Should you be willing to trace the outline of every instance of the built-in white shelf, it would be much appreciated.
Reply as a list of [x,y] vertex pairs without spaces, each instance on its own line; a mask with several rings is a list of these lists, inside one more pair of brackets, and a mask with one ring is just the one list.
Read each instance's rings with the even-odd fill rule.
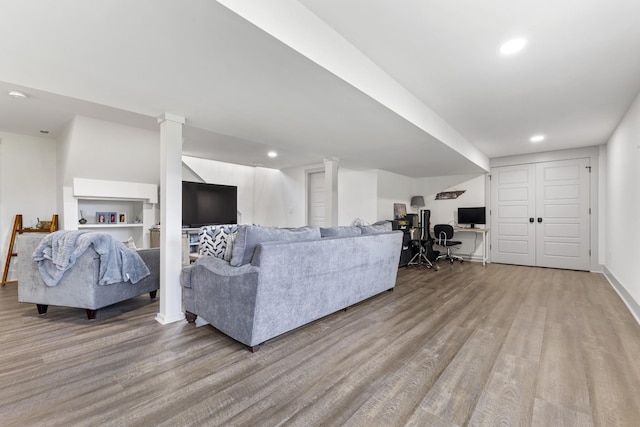
[[142,228],[144,224],[140,223],[134,224],[79,224],[77,229],[99,229],[106,228],[104,229],[117,228],[138,228],[136,227]]
[[[149,229],[156,223],[156,206],[158,199],[157,185],[154,184],[74,178],[72,187],[63,187],[64,199],[64,230],[98,230],[102,232],[108,232],[120,240],[124,241],[131,237],[138,248],[149,248]],[[98,223],[96,217],[98,213],[115,214],[119,220],[120,215],[125,215],[127,222],[117,223]],[[78,224],[81,217],[85,218],[88,222],[84,224]]]

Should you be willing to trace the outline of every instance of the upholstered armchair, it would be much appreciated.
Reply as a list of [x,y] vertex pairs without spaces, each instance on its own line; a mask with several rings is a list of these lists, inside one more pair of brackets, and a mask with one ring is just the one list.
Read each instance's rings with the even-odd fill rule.
[[38,314],[44,315],[47,311],[49,305],[82,308],[86,310],[88,319],[96,319],[96,310],[148,292],[153,299],[159,287],[159,249],[141,249],[138,253],[147,266],[151,274],[134,284],[127,282],[122,282],[105,285],[98,285],[100,257],[93,247],[89,247],[64,274],[57,286],[47,286],[43,280],[37,264],[31,257],[43,238],[40,234],[22,234],[18,236],[17,245],[18,260],[17,265],[18,291],[18,302],[37,304]]

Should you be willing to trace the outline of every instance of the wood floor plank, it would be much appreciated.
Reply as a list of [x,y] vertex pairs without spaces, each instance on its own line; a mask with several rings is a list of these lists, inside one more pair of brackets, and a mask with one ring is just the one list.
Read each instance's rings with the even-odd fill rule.
[[503,351],[508,354],[528,359],[536,363],[539,363],[542,348],[546,318],[546,307],[535,307],[528,304],[522,304],[519,309],[512,324],[503,346]]
[[[584,354],[581,337],[574,328],[568,327],[564,324],[548,321],[545,329],[537,389],[537,396],[546,401],[583,413],[590,413],[590,402],[584,360]],[[557,381],[560,377],[563,381]]]
[[144,296],[99,311],[96,321],[87,321],[83,310],[51,306],[47,314],[40,317],[32,304],[18,304],[16,286],[0,287],[0,424],[11,426],[150,426],[406,426],[526,425],[635,426],[640,416],[636,399],[640,392],[640,328],[610,285],[600,274],[506,265],[470,263],[442,263],[440,271],[417,268],[400,268],[396,288],[267,342],[257,353],[249,353],[243,346],[209,326],[196,327],[183,321],[163,326],[154,320],[159,304]]
[[538,365],[530,360],[514,356],[503,352],[494,365],[491,374],[474,410],[469,422],[469,426],[493,426],[497,425],[512,426],[527,426],[531,423]]
[[485,385],[507,331],[503,329],[485,326],[481,326],[475,330],[443,373],[426,395],[421,404],[425,411],[458,425],[466,425]]
[[553,404],[540,399],[536,398],[534,404],[534,410],[531,425],[534,427],[547,427],[551,426],[558,427],[589,427],[594,425],[593,421],[590,415],[568,409],[568,408]]

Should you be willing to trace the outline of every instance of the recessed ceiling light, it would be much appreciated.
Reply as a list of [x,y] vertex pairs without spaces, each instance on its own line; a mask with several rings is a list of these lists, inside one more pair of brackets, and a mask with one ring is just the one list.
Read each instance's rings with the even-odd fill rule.
[[530,141],[535,143],[543,141],[545,138],[545,136],[543,135],[535,135],[530,138]]
[[526,39],[522,38],[517,38],[508,41],[501,45],[499,49],[500,53],[507,55],[515,53],[523,49],[527,43]]
[[274,151],[270,151],[267,153],[268,157],[273,158],[277,157],[278,153]]
[[8,95],[14,98],[20,99],[24,99],[27,98],[27,95],[21,92],[15,90],[13,91],[8,92]]

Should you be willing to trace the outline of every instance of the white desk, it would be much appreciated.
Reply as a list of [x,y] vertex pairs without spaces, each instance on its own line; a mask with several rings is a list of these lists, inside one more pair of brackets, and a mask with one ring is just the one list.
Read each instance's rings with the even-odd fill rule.
[[454,227],[454,233],[474,233],[482,235],[482,260],[483,266],[486,265],[486,261],[488,260],[488,253],[489,255],[488,246],[488,240],[487,236],[490,228],[464,228]]

